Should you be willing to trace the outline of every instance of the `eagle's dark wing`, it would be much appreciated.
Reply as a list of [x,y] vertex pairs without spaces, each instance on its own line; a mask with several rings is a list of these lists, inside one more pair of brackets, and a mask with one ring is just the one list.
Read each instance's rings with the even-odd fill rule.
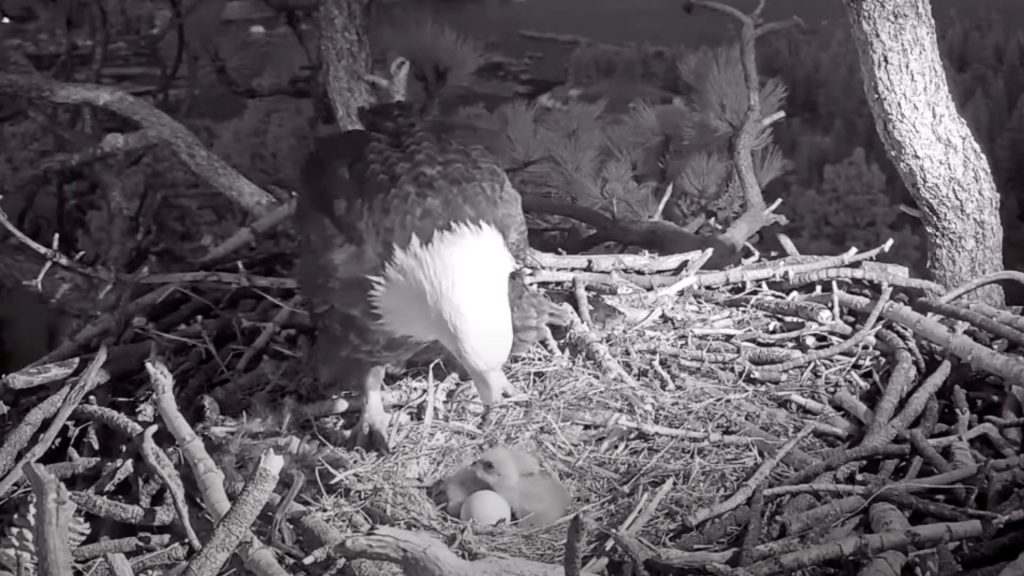
[[358,376],[352,382],[347,376],[364,372],[372,366],[404,361],[411,354],[421,349],[422,345],[396,338],[373,325],[376,315],[367,294],[373,288],[369,276],[380,274],[385,256],[380,244],[371,241],[360,204],[366,187],[354,177],[353,167],[364,155],[371,136],[363,131],[352,131],[319,139],[303,168],[303,186],[297,202],[296,221],[300,244],[298,279],[317,333],[314,351],[314,363],[320,382],[359,388]]
[[454,221],[488,221],[502,233],[514,256],[521,257],[528,252],[527,230],[520,197],[494,159],[483,147],[459,144],[444,121],[420,119],[408,104],[400,102],[386,104],[363,110],[361,117],[372,139],[353,169],[353,178],[361,182],[366,220],[382,224],[376,228],[378,242],[388,241],[400,245],[407,243],[414,232],[425,242],[438,230],[447,228]]
[[[371,323],[375,316],[367,295],[372,285],[366,276],[379,274],[396,246],[407,246],[414,234],[427,243],[435,233],[458,221],[492,223],[504,236],[511,252],[522,264],[528,255],[527,228],[520,197],[503,171],[483,148],[457,144],[447,137],[439,124],[422,121],[403,103],[389,103],[361,112],[366,130],[351,131],[319,140],[303,171],[304,187],[296,210],[301,242],[300,282],[310,304],[313,321],[330,350],[383,363],[404,361],[418,349],[408,341],[394,338]],[[542,295],[528,290],[518,273],[510,277],[510,295],[517,352],[545,335],[547,322],[561,323],[561,311]]]

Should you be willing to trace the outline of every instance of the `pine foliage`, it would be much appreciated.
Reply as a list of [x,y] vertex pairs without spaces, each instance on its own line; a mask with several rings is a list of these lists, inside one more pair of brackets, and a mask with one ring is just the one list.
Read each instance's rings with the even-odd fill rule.
[[[748,92],[743,74],[738,47],[734,44],[723,47],[707,48],[693,52],[682,58],[679,64],[679,73],[684,84],[689,90],[689,98],[707,126],[718,136],[732,136],[742,125],[746,113]],[[761,113],[765,118],[782,109],[787,93],[787,87],[776,77],[764,80],[760,90]],[[771,143],[771,127],[762,127],[755,138],[753,147],[756,151]]]
[[411,76],[420,82],[413,87],[424,91],[422,95],[412,92],[410,98],[433,100],[443,94],[446,88],[453,86],[463,86],[469,83],[474,73],[485,61],[484,51],[478,43],[426,14],[414,11],[412,15],[391,21],[382,26],[374,37],[374,48],[388,55],[388,61],[399,56],[408,59],[411,65]]

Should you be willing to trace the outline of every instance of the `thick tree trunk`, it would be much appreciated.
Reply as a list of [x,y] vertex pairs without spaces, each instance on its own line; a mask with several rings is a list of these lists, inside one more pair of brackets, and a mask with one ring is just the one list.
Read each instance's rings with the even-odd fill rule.
[[321,78],[324,83],[339,126],[343,130],[361,128],[357,115],[358,108],[372,103],[371,89],[363,77],[370,71],[371,61],[369,43],[369,0],[321,0],[319,14],[321,60],[322,64]]
[[[999,213],[999,198],[988,161],[964,120],[958,113],[949,90],[939,52],[935,25],[928,0],[844,0],[859,55],[865,89],[878,131],[890,157],[922,212],[928,239],[928,266],[934,280],[950,288],[990,273],[1002,270],[1002,230]],[[1003,302],[1002,288],[992,285],[978,292],[978,296],[997,306]]]

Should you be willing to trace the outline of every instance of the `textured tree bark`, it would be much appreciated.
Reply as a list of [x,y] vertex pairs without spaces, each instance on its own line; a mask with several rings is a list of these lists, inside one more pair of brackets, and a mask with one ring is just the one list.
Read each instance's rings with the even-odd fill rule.
[[[999,212],[999,197],[988,161],[966,123],[957,111],[948,87],[938,47],[935,25],[928,0],[844,0],[859,55],[866,94],[881,138],[890,157],[911,194],[923,212],[923,220],[928,237],[928,267],[935,281],[950,288],[1003,269],[1002,250],[1003,235]],[[978,297],[995,306],[1003,303],[1002,289],[994,284],[977,291]]]
[[321,75],[339,127],[343,130],[362,128],[357,116],[358,108],[372,103],[372,95],[369,85],[363,78],[370,72],[371,61],[369,43],[369,0],[321,0],[319,14],[321,60],[322,64]]

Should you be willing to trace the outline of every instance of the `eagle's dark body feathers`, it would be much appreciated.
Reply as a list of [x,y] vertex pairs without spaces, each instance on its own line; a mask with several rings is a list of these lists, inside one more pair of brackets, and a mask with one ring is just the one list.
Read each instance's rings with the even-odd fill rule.
[[[357,378],[374,366],[402,363],[430,346],[394,335],[378,324],[369,296],[373,283],[366,277],[379,275],[397,247],[407,247],[415,233],[423,243],[430,243],[435,231],[446,230],[456,222],[489,223],[500,232],[514,258],[522,264],[528,257],[527,229],[518,192],[511,186],[504,172],[482,148],[462,146],[446,139],[440,129],[414,117],[410,107],[400,102],[375,107],[361,114],[366,130],[354,130],[319,139],[303,170],[303,187],[297,210],[301,249],[300,282],[318,332],[315,354],[320,380],[326,382],[349,376]],[[515,339],[514,352],[520,351],[546,332],[540,326],[559,321],[559,312],[544,296],[527,290],[520,276],[514,272],[509,283]]]

